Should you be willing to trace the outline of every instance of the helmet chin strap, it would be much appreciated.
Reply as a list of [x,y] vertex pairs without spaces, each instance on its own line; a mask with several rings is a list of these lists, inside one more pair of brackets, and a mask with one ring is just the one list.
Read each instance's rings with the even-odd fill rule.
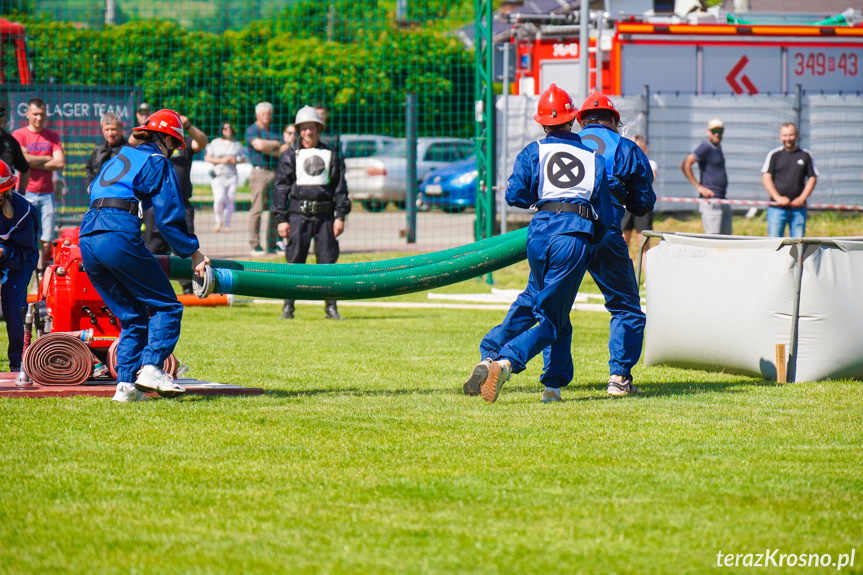
[[165,155],[167,159],[170,159],[176,149],[168,148],[167,141],[164,136],[159,133],[155,133],[157,138],[166,152]]

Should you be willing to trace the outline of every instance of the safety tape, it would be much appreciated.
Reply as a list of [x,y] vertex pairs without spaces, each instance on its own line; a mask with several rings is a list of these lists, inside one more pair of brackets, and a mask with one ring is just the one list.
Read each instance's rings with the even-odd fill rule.
[[[697,198],[669,197],[656,197],[657,202],[684,203],[696,203],[702,201],[707,201],[708,203],[720,205],[734,205],[758,207],[782,207],[773,202],[749,200],[734,200],[710,198],[711,199]],[[863,211],[863,206],[839,204],[806,204],[806,209],[823,210],[856,211]]]

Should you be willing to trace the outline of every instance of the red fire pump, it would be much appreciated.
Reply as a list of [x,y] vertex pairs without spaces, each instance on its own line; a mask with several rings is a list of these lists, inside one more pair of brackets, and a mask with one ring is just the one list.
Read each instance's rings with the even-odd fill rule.
[[[28,308],[25,330],[24,356],[20,380],[28,378],[41,385],[79,385],[90,379],[110,375],[116,378],[116,345],[120,332],[119,320],[108,308],[94,288],[84,269],[78,244],[80,228],[65,228],[53,245],[53,264],[47,267],[40,285],[37,302]],[[169,373],[176,374],[179,364],[172,354],[162,368]],[[30,344],[33,327],[38,338]]]

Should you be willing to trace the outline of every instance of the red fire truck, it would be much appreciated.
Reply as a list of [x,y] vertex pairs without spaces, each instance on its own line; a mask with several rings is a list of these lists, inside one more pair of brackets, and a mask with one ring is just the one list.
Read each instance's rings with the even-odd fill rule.
[[[705,94],[729,94],[790,93],[799,85],[802,90],[829,93],[855,93],[863,91],[863,26],[696,24],[663,24],[644,22],[620,21],[600,39],[601,90],[610,94],[642,94],[646,85],[653,91]],[[539,94],[552,83],[577,88],[579,47],[577,31],[570,27],[562,27],[563,32],[556,34],[550,25],[543,34],[518,36],[516,42],[516,80],[513,93]],[[589,59],[591,87],[597,86],[597,60],[596,39],[591,36]]]
[[27,42],[25,29],[23,25],[0,18],[0,84],[14,83],[23,84],[30,84],[34,81],[34,77]]

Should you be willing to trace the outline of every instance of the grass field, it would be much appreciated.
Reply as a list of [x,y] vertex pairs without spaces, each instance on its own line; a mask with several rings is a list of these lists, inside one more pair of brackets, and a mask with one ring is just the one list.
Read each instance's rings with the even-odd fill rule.
[[[461,394],[461,383],[476,361],[478,339],[504,316],[501,311],[343,307],[344,322],[327,322],[318,306],[299,306],[294,322],[279,321],[278,306],[241,303],[232,308],[187,309],[177,355],[199,378],[266,388],[267,395],[248,398],[189,398],[120,405],[103,398],[0,400],[3,446],[0,450],[0,573],[664,573],[749,572],[747,567],[716,568],[717,553],[756,554],[778,548],[782,554],[856,554],[855,564],[841,571],[863,573],[862,389],[858,381],[782,384],[720,373],[638,366],[634,374],[644,396],[611,400],[605,395],[607,314],[574,312],[576,380],[563,392],[564,404],[539,404],[539,360],[505,386],[494,405]],[[496,273],[500,287],[522,287],[524,264]],[[836,572],[829,568],[756,568],[757,572]],[[484,291],[486,285],[473,279],[446,291]]]

